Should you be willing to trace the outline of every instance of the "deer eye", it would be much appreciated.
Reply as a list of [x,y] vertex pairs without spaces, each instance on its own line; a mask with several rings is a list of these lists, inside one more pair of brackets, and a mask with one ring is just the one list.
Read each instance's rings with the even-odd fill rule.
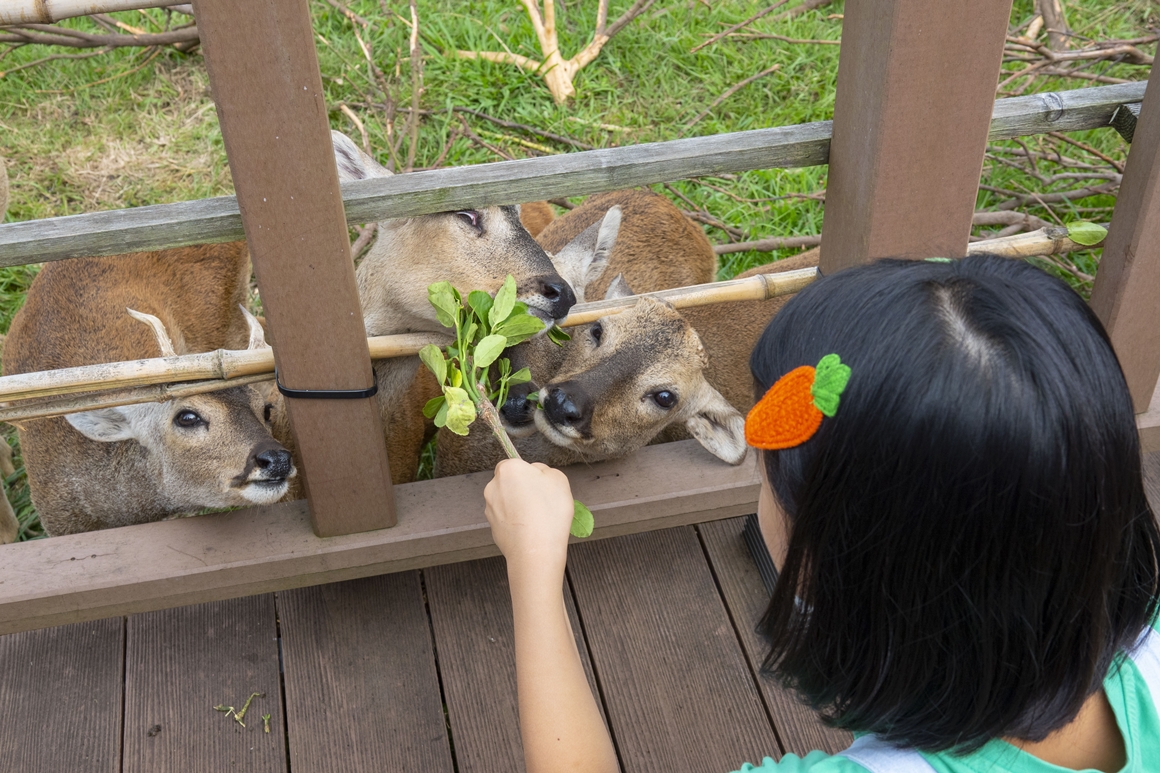
[[180,427],[187,428],[195,427],[208,424],[199,414],[191,410],[182,410],[174,417],[174,424]]
[[598,322],[593,324],[590,330],[590,335],[592,340],[597,347],[601,345],[603,334],[603,328],[601,323]]
[[455,211],[455,216],[459,218],[476,230],[482,233],[482,218],[478,211],[471,210]]
[[271,421],[273,405],[267,403],[264,407],[263,414],[263,418],[266,423],[268,423]]
[[676,403],[678,398],[676,394],[667,390],[662,390],[651,394],[653,401],[661,408],[666,410],[672,408]]

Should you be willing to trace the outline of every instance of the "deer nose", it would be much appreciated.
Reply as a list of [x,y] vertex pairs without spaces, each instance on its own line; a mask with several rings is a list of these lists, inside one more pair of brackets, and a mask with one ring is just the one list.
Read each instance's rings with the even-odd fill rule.
[[534,412],[534,404],[527,399],[529,394],[539,389],[530,382],[525,384],[520,384],[512,387],[506,400],[500,409],[500,413],[505,423],[512,427],[520,427],[529,425],[533,422]]
[[254,461],[256,467],[264,471],[266,478],[287,478],[292,466],[290,452],[284,449],[275,450],[271,449],[258,453]]
[[544,404],[544,409],[549,419],[558,426],[567,426],[576,429],[586,437],[589,433],[591,413],[584,391],[577,389],[567,390],[561,387],[553,387],[548,390],[547,398]]
[[560,277],[547,277],[541,282],[540,293],[548,300],[551,305],[549,310],[553,319],[563,319],[576,302],[576,296],[570,285]]

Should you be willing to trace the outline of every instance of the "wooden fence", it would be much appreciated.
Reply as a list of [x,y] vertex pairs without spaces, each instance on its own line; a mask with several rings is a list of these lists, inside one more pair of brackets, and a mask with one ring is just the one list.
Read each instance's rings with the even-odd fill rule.
[[[306,0],[253,5],[241,14],[229,0],[196,0],[194,5],[237,196],[0,226],[0,266],[247,237],[284,381],[298,389],[359,389],[371,384],[370,362],[353,279],[346,223],[590,193],[705,174],[830,163],[821,263],[824,273],[885,256],[965,256],[985,144],[992,139],[1106,126],[1119,105],[1141,103],[1138,124],[1091,302],[1107,326],[1130,384],[1142,437],[1150,448],[1160,448],[1160,404],[1153,401],[1160,372],[1160,335],[1155,334],[1160,298],[1160,201],[1153,196],[1159,178],[1160,96],[1145,97],[1142,83],[993,100],[1011,0],[957,0],[932,10],[933,0],[847,0],[834,121],[396,176],[338,186]],[[446,504],[478,502],[489,473],[391,487],[374,400],[296,401],[288,406],[302,457],[310,500],[5,546],[0,581],[0,633],[339,580],[496,554],[481,508]],[[723,465],[687,442],[645,448],[628,458],[573,470],[573,490],[596,514],[596,538],[753,512],[758,481],[752,456],[738,468]]]

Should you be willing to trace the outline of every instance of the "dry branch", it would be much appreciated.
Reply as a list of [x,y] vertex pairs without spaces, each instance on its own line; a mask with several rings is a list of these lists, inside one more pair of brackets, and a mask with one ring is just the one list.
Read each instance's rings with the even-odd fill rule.
[[75,48],[151,47],[177,44],[191,46],[200,40],[196,26],[189,26],[161,33],[129,34],[96,34],[44,24],[27,24],[7,27],[0,34],[0,42],[6,43],[51,45]]
[[685,126],[682,135],[685,133],[720,104],[738,91],[751,83],[776,71],[780,68],[780,64],[775,64],[765,70],[749,77],[735,84],[729,88],[718,97],[704,110],[688,122]]
[[543,58],[541,62],[509,51],[499,52],[456,51],[455,55],[461,58],[486,60],[498,63],[513,64],[527,71],[541,75],[557,103],[562,104],[576,92],[572,82],[577,72],[596,58],[606,43],[630,22],[654,4],[655,0],[638,0],[610,26],[607,26],[608,0],[599,0],[596,29],[590,42],[570,59],[565,60],[560,53],[555,18],[554,0],[543,0],[542,12],[539,0],[521,0],[526,8],[539,42]]
[[794,7],[775,16],[774,21],[794,17],[810,11],[830,4],[833,0],[807,0]]
[[786,4],[787,0],[778,0],[778,1],[739,23],[733,25],[722,32],[715,35],[708,40],[690,49],[690,53],[694,53],[749,25],[765,16],[780,7]]

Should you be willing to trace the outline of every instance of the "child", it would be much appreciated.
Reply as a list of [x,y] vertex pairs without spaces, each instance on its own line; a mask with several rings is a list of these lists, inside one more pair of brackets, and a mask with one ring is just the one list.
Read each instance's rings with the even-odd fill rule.
[[[1067,286],[1023,262],[974,256],[955,262],[885,261],[821,278],[788,303],[767,329],[750,358],[760,400],[747,421],[747,438],[764,449],[762,526],[781,575],[762,624],[771,646],[765,665],[836,725],[860,734],[850,750],[834,757],[816,752],[741,770],[859,773],[869,771],[1140,771],[1160,769],[1160,636],[1149,628],[1157,613],[1160,537],[1143,489],[1138,438],[1127,388],[1105,333],[1092,312]],[[560,594],[572,505],[567,479],[549,467],[504,461],[484,494],[493,534],[508,563],[515,624],[521,726],[528,770],[616,771],[616,757],[580,664]]]

